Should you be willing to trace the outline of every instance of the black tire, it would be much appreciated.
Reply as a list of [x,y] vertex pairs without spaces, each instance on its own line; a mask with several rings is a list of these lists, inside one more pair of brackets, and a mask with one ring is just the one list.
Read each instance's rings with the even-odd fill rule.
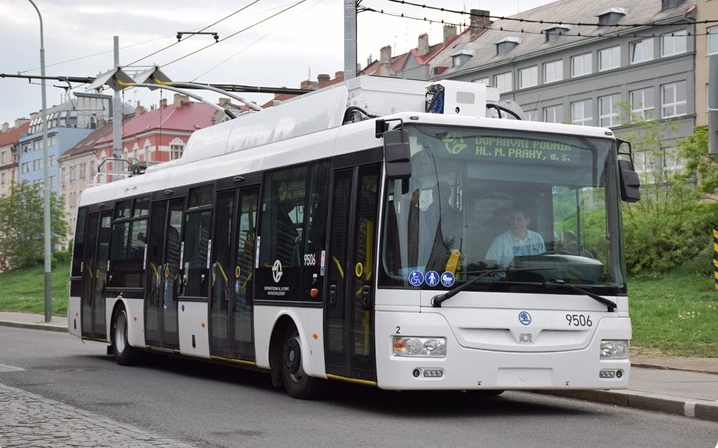
[[115,361],[120,365],[126,366],[135,365],[141,360],[141,353],[137,350],[129,345],[128,340],[128,320],[126,310],[122,307],[115,312],[112,321],[111,330],[112,344],[112,349]]
[[298,332],[293,326],[286,331],[282,339],[281,352],[281,368],[283,384],[287,392],[291,397],[299,399],[311,399],[319,396],[322,383],[321,379],[311,377],[307,375],[302,366],[302,355],[300,339]]

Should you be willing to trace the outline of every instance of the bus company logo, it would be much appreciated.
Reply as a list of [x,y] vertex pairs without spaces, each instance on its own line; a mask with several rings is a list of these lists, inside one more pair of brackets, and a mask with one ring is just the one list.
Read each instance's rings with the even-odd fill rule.
[[532,320],[531,316],[528,312],[524,311],[521,311],[518,316],[519,322],[523,325],[528,325],[530,324]]
[[275,283],[277,283],[281,280],[283,273],[281,261],[278,258],[274,263],[272,267],[272,276]]
[[453,155],[457,155],[461,153],[467,146],[462,135],[455,133],[448,133],[442,140],[443,141],[446,151]]

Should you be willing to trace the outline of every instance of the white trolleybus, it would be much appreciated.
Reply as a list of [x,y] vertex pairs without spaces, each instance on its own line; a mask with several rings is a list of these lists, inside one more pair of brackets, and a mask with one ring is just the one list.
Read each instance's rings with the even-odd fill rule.
[[521,114],[501,105],[495,92],[481,85],[447,81],[436,83],[369,77],[361,77],[193,133],[181,158],[147,168],[143,174],[87,189],[80,200],[73,254],[68,322],[69,332],[85,340],[104,341],[119,365],[135,364],[145,353],[166,353],[269,371],[273,383],[299,399],[315,396],[324,380],[341,380],[395,390],[473,390],[493,393],[505,390],[626,388],[629,378],[628,348],[631,335],[622,235],[621,201],[638,201],[638,182],[628,145],[619,141],[609,129],[505,119]]

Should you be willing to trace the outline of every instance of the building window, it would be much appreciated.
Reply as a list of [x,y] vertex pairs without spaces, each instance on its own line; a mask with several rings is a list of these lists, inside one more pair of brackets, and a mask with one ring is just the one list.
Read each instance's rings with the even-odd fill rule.
[[543,121],[549,123],[561,123],[564,121],[563,114],[563,105],[554,105],[556,106],[551,106],[544,108],[543,113]]
[[498,89],[500,93],[502,93],[513,90],[513,81],[512,72],[505,72],[507,73],[498,74],[494,76],[494,86]]
[[593,125],[592,110],[592,99],[588,99],[571,103],[571,123],[577,125]]
[[6,184],[6,173],[2,172],[4,173],[0,173],[0,185],[5,186]]
[[630,91],[630,101],[631,115],[632,119],[649,120],[654,118],[655,114],[654,88],[652,87]]
[[675,83],[667,84],[661,86],[661,95],[662,117],[666,118],[684,115],[687,113],[687,89],[686,81],[680,81]]
[[519,75],[519,88],[526,88],[536,86],[538,83],[538,71],[537,66],[527,67],[529,68],[520,69],[518,73]]
[[537,111],[535,110],[528,110],[523,112],[526,120],[529,121],[536,121],[537,119]]
[[598,59],[599,71],[603,71],[618,68],[620,67],[620,46],[616,46],[598,51]]
[[605,127],[616,126],[621,124],[620,119],[620,109],[618,105],[620,101],[620,94],[614,94],[609,96],[599,97],[599,125]]
[[559,81],[563,79],[563,60],[557,60],[550,62],[544,64],[543,77],[544,75],[544,83],[549,83]]
[[474,83],[486,85],[490,85],[490,79],[487,77],[482,77],[484,78],[480,78],[473,81]]
[[685,53],[687,50],[687,31],[685,30],[665,34],[661,36],[661,56],[665,57]]
[[684,0],[662,0],[662,10],[672,9],[677,7],[684,3],[686,1]]
[[571,58],[571,73],[572,77],[577,77],[587,75],[592,73],[592,53],[586,53],[584,54],[578,55]]
[[708,48],[708,54],[714,54],[718,53],[718,27],[714,27],[707,30]]
[[630,46],[631,53],[630,54],[630,63],[633,64],[648,61],[654,58],[654,38],[647,38],[640,41],[631,43]]
[[170,147],[170,160],[175,160],[181,158],[183,151],[184,145],[176,144],[171,144]]
[[43,169],[42,165],[42,161],[41,159],[37,159],[33,161],[33,171],[38,171]]

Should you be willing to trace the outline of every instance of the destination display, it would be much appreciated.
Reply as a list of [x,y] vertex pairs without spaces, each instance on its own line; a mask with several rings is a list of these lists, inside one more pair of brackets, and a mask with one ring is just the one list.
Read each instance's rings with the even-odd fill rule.
[[474,157],[494,160],[519,161],[573,166],[581,164],[581,155],[586,151],[564,142],[547,140],[489,136],[469,136],[456,132],[450,132],[440,139],[445,149],[449,154],[463,158]]

